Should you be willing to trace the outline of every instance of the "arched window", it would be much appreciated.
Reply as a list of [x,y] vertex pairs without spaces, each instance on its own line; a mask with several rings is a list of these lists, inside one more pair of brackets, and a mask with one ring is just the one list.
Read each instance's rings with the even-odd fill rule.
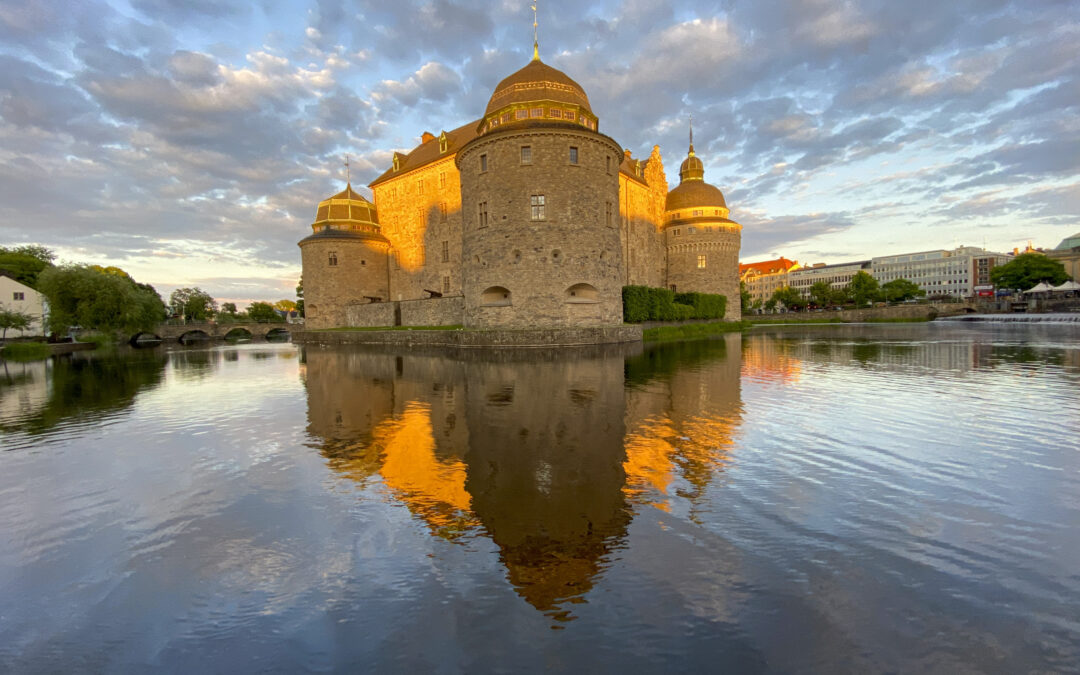
[[498,286],[491,286],[482,292],[480,306],[488,307],[511,306],[511,294],[509,290],[504,287]]
[[599,302],[599,297],[597,289],[592,285],[585,283],[578,283],[566,289],[565,301],[569,304],[594,304]]

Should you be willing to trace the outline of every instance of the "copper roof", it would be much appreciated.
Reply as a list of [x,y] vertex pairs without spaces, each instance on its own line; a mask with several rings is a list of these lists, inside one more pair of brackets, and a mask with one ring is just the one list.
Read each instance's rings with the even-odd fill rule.
[[564,73],[538,60],[533,60],[524,67],[502,80],[495,89],[486,108],[485,116],[510,104],[541,100],[568,103],[580,106],[589,113],[593,114],[586,94],[583,88]]
[[318,206],[314,225],[326,224],[333,222],[340,223],[345,222],[363,225],[378,225],[376,206],[351,188],[351,184],[347,184],[346,189],[320,202]]
[[690,208],[703,207],[718,207],[727,208],[726,202],[721,190],[701,180],[691,180],[682,183],[668,193],[665,207],[667,211]]
[[391,242],[383,235],[377,231],[340,230],[330,229],[323,229],[312,234],[298,242],[299,246],[315,241],[322,241],[334,239],[341,240],[357,240],[377,242],[389,246]]
[[447,143],[445,151],[440,151],[440,142],[438,137],[417,146],[408,153],[400,156],[398,170],[394,170],[393,166],[370,183],[369,188],[408,172],[447,157],[453,157],[459,149],[476,137],[481,120],[476,120],[450,131],[445,132]]

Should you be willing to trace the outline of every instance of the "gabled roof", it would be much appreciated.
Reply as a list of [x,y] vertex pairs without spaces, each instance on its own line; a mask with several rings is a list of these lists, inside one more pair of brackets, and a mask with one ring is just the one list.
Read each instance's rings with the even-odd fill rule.
[[751,263],[740,263],[739,268],[740,276],[749,270],[753,270],[758,274],[772,274],[790,271],[794,267],[798,266],[797,261],[790,260],[782,257],[778,259]]
[[[645,178],[645,172],[648,165],[648,159],[641,160],[633,159],[629,153],[624,153],[622,161],[619,167],[619,171],[623,174],[643,184],[647,185]],[[636,170],[636,166],[640,166],[640,176]]]
[[429,140],[420,144],[406,154],[395,153],[400,157],[397,171],[392,166],[368,185],[372,187],[439,160],[454,156],[458,150],[476,137],[481,120],[476,120],[450,131],[445,132],[447,141],[446,152],[440,152],[440,137],[436,136]]

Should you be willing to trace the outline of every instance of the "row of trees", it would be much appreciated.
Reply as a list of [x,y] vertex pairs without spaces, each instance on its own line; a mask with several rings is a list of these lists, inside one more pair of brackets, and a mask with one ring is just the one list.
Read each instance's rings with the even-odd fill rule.
[[[797,310],[813,305],[820,307],[841,306],[853,303],[856,307],[863,307],[875,302],[899,302],[927,295],[925,291],[909,280],[899,279],[880,284],[877,280],[865,271],[859,271],[845,287],[837,288],[824,281],[815,282],[808,290],[809,297],[804,297],[801,292],[787,286],[779,289],[763,304],[764,309],[771,311],[779,306],[793,310]],[[760,301],[751,303],[749,294],[743,289],[744,308],[756,309],[762,306]]]

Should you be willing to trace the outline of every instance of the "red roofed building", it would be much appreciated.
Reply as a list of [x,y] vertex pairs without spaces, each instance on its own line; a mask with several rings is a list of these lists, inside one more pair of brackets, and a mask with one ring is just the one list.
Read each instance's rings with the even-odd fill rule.
[[758,303],[762,304],[769,299],[776,290],[788,285],[788,273],[801,268],[797,261],[782,258],[754,263],[741,263],[739,267],[740,279],[751,296],[751,304]]

